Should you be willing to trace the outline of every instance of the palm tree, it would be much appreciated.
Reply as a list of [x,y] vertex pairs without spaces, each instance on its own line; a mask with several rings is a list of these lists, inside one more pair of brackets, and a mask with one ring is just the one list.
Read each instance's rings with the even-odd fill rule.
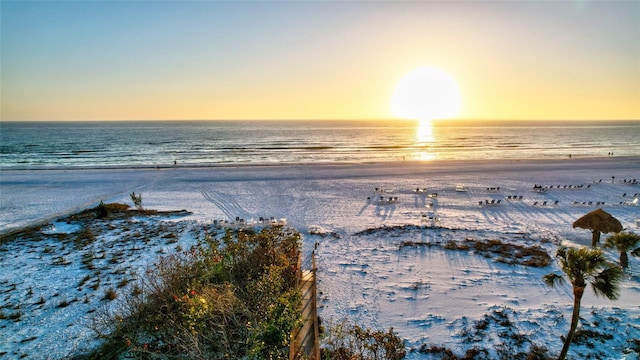
[[640,244],[640,235],[630,232],[621,232],[609,237],[608,237],[605,243],[604,248],[614,248],[620,251],[620,266],[624,269],[628,268],[628,258],[627,251],[633,251],[632,254],[636,254],[640,248],[636,249]]
[[[564,246],[560,246],[556,254],[561,269],[568,278],[573,288],[574,300],[573,310],[570,328],[558,360],[564,360],[566,356],[579,321],[579,316],[582,297],[588,282],[590,283],[596,296],[604,296],[611,300],[617,299],[619,292],[618,285],[622,277],[622,271],[620,267],[607,261],[602,250],[598,249],[582,248],[568,248]],[[546,284],[551,287],[564,281],[562,275],[551,273],[543,277]]]

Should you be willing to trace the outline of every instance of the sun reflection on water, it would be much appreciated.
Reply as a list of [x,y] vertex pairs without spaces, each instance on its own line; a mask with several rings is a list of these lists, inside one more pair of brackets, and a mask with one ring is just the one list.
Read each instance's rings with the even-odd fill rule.
[[432,143],[436,141],[433,134],[433,129],[431,121],[427,119],[423,119],[418,121],[416,135],[416,142],[419,144]]
[[430,150],[430,145],[436,142],[433,130],[433,125],[429,119],[422,119],[417,122],[416,129],[416,133],[415,142],[416,148],[412,156],[413,159],[423,161],[432,160],[436,159],[436,155]]

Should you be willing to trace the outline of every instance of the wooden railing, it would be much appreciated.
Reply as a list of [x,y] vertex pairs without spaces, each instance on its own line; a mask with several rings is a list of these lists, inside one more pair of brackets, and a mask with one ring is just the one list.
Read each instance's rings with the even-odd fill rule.
[[302,293],[302,301],[301,308],[303,324],[301,327],[293,330],[291,336],[290,354],[288,359],[292,360],[301,359],[320,360],[319,333],[319,329],[317,309],[317,301],[316,272],[317,270],[315,256],[315,252],[313,252],[310,259],[312,264],[305,263],[307,268],[311,265],[309,270],[305,270],[301,266],[300,276],[298,285]]
[[317,267],[316,265],[315,250],[312,254],[312,268],[311,270],[313,275],[312,294],[312,305],[313,327],[314,335],[313,354],[310,358],[313,360],[320,360],[319,330],[319,319],[317,311]]

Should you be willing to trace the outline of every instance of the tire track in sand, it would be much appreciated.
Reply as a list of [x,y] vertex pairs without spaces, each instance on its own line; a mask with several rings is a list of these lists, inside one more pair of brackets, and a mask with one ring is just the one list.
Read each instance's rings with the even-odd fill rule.
[[253,215],[242,208],[237,202],[232,195],[227,194],[209,189],[205,188],[201,188],[200,191],[205,199],[213,204],[220,209],[229,220],[233,220],[237,217],[248,219],[252,217]]

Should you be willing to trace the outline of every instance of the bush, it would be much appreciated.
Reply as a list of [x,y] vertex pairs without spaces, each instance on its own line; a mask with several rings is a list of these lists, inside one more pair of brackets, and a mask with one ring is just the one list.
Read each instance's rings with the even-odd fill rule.
[[105,218],[108,216],[108,212],[107,208],[103,202],[104,201],[100,201],[100,203],[96,206],[95,210],[96,214],[96,218],[100,219]]
[[106,340],[103,346],[86,357],[91,358],[145,357],[203,359],[248,358],[262,359],[287,357],[291,330],[301,324],[300,306],[301,296],[298,288],[300,235],[295,231],[279,227],[271,227],[258,232],[229,230],[219,239],[207,237],[192,249],[162,258],[156,266],[148,271],[135,294],[126,299],[120,313],[97,318],[95,328]]
[[71,219],[78,218],[85,218],[88,213],[94,213],[96,218],[101,219],[107,218],[114,214],[122,213],[128,210],[129,206],[125,204],[115,203],[110,203],[106,204],[102,201],[94,208],[75,214],[70,217]]
[[142,201],[142,197],[141,193],[137,195],[135,194],[137,193],[133,192],[130,195],[130,197],[136,208],[137,209],[139,210],[143,210]]

